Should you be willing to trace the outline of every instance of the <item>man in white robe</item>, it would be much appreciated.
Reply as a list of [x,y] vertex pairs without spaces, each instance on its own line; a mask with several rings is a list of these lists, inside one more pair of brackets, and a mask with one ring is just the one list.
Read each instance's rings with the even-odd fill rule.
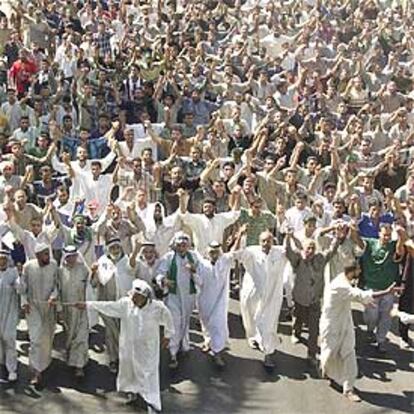
[[[275,365],[273,356],[280,343],[277,331],[280,312],[283,299],[283,274],[287,262],[283,246],[273,246],[273,235],[267,231],[260,235],[260,245],[248,247],[236,252],[236,257],[243,265],[246,271],[244,276],[240,293],[240,304],[243,323],[250,346],[257,347],[265,354],[264,365],[266,369],[273,369]],[[244,228],[239,236],[246,231]]]
[[[106,254],[100,257],[96,265],[92,266],[91,282],[93,286],[97,287],[97,301],[115,301],[127,295],[135,278],[135,270],[131,265],[130,257],[124,254],[120,239],[113,239],[106,242]],[[118,364],[118,358],[119,320],[104,315],[100,315],[105,325],[105,339],[109,361],[109,368],[111,372],[116,373]]]
[[61,307],[61,319],[65,328],[65,333],[66,337],[65,346],[68,366],[75,368],[75,377],[84,377],[83,367],[88,363],[88,342],[89,336],[88,317],[86,311],[69,306],[71,304],[79,302],[84,302],[86,299],[86,290],[89,279],[90,270],[86,265],[83,259],[79,254],[75,246],[68,245],[63,250],[63,255],[61,265],[58,271],[59,301],[60,299],[59,307]]
[[172,336],[169,347],[171,359],[169,365],[172,370],[178,368],[177,354],[180,349],[184,352],[190,351],[189,337],[190,319],[195,306],[197,287],[199,283],[197,273],[197,268],[199,260],[198,256],[194,251],[190,251],[190,247],[191,243],[188,235],[182,232],[178,232],[175,236],[172,242],[172,250],[163,256],[158,270],[157,283],[163,290],[168,292],[165,302],[173,317],[175,334]]
[[41,379],[41,373],[47,369],[50,364],[56,323],[56,302],[58,295],[57,277],[58,267],[55,261],[50,259],[50,252],[48,244],[40,243],[35,248],[36,259],[29,260],[23,267],[22,280],[22,305],[25,312],[30,339],[29,364],[34,373],[34,377],[31,381],[31,385],[38,385]]
[[119,318],[120,322],[119,361],[120,359],[119,373],[117,379],[117,389],[121,392],[129,393],[129,402],[135,402],[138,393],[148,405],[148,412],[161,411],[161,406],[159,376],[160,349],[160,327],[164,327],[164,336],[161,340],[162,347],[167,348],[171,338],[174,334],[174,326],[171,314],[165,305],[160,301],[152,299],[152,291],[150,287],[144,280],[135,279],[132,284],[130,295],[114,302],[87,302],[87,306],[94,309],[110,318]]
[[200,291],[197,296],[197,304],[202,325],[206,351],[210,350],[213,356],[215,364],[219,367],[224,367],[225,363],[222,357],[222,353],[225,348],[229,338],[228,319],[229,287],[231,269],[234,263],[233,256],[233,252],[223,254],[221,248],[221,244],[213,240],[209,245],[208,252],[208,257],[200,259],[199,266],[199,275]]
[[8,251],[0,250],[0,365],[5,365],[8,372],[8,380],[11,382],[17,380],[17,362],[16,339],[16,331],[19,318],[18,303],[18,293],[20,293],[20,279],[16,268],[9,266],[10,255]]
[[202,214],[192,214],[186,211],[186,203],[183,199],[186,193],[180,192],[180,203],[181,217],[184,224],[188,226],[193,231],[194,245],[198,252],[203,255],[207,253],[209,243],[214,240],[223,243],[223,236],[226,228],[236,222],[240,215],[240,210],[220,213],[215,213],[216,208],[214,199],[204,199],[202,208],[203,212]]
[[360,271],[358,266],[354,265],[345,268],[345,272],[339,275],[331,281],[330,286],[325,297],[320,322],[321,346],[321,353],[320,358],[322,374],[339,384],[343,386],[343,393],[350,401],[359,402],[361,398],[354,392],[354,384],[358,373],[356,356],[355,351],[355,339],[354,326],[351,311],[351,301],[357,301],[367,304],[372,303],[374,299],[394,292],[394,285],[383,291],[364,291],[352,285],[353,280],[358,278]]

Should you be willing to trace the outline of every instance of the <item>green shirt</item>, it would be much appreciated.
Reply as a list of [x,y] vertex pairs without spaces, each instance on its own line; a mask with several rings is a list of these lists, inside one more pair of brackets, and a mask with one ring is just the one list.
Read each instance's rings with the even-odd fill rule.
[[248,210],[242,208],[241,213],[239,219],[240,224],[248,223],[248,228],[246,236],[246,240],[247,246],[255,245],[259,245],[259,237],[261,233],[267,230],[274,232],[276,225],[276,221],[275,217],[272,213],[264,211],[259,214],[256,218],[249,214]]
[[398,279],[399,273],[399,264],[395,262],[396,241],[390,241],[387,245],[383,246],[380,244],[378,239],[369,238],[364,240],[366,244],[366,249],[361,261],[364,281],[364,287],[368,289],[378,290],[382,290],[387,288]]

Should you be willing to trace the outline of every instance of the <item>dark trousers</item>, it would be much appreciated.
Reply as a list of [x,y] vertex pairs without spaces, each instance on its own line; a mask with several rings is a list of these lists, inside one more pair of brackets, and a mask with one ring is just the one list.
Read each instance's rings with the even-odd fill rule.
[[308,342],[308,357],[315,358],[318,350],[319,321],[320,317],[320,303],[311,304],[310,306],[305,306],[298,304],[300,303],[295,302],[294,307],[294,313],[293,334],[298,337],[300,337],[302,330],[303,324],[307,324],[309,333]]

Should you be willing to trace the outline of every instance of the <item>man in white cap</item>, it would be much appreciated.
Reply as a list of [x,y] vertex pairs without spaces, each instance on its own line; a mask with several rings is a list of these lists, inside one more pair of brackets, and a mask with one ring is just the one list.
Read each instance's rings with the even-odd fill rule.
[[[111,239],[106,244],[106,251],[104,255],[100,257],[97,263],[92,265],[91,270],[91,281],[93,286],[97,287],[97,297],[98,301],[115,301],[126,295],[131,288],[133,280],[136,278],[134,266],[136,262],[124,254],[120,239]],[[103,315],[101,315],[105,326],[105,338],[109,362],[109,368],[114,374],[117,370],[118,358],[119,320]],[[134,260],[138,249],[133,250]]]
[[89,332],[87,311],[68,306],[72,303],[83,302],[86,300],[86,289],[89,282],[89,277],[90,271],[82,257],[79,254],[75,245],[64,246],[61,265],[58,270],[58,276],[59,296],[61,311],[61,319],[65,328],[65,333],[66,337],[65,346],[67,354],[67,364],[75,369],[75,377],[84,377],[83,367],[88,363],[88,344]]
[[157,272],[160,261],[158,257],[158,253],[156,249],[155,243],[151,241],[145,241],[141,244],[136,243],[136,249],[140,250],[136,258],[135,253],[131,257],[131,264],[136,270],[136,276],[140,279],[145,280],[149,285],[153,287],[156,280]]
[[225,365],[222,355],[227,343],[229,337],[228,322],[227,317],[228,313],[230,273],[234,262],[232,252],[223,254],[220,242],[213,241],[209,244],[207,257],[200,259],[199,268],[199,275],[200,291],[197,297],[197,302],[205,340],[204,350],[212,353],[215,364],[221,368]]
[[20,281],[18,273],[15,267],[9,267],[10,253],[5,250],[0,250],[0,365],[5,365],[8,372],[8,381],[15,381],[17,378],[17,363],[16,340],[16,333],[19,316],[18,307],[18,295],[20,287]]
[[[277,333],[278,323],[283,297],[283,274],[287,261],[284,246],[273,246],[273,236],[268,230],[260,234],[259,239],[260,245],[250,246],[236,252],[236,258],[244,265],[246,272],[244,276],[240,294],[240,302],[242,319],[248,341],[250,346],[261,350],[264,354],[264,367],[269,370],[275,367],[274,354],[280,343]],[[247,230],[244,226],[237,236],[238,240]]]
[[[137,401],[139,395],[143,398],[147,405],[149,413],[161,410],[160,387],[159,381],[160,343],[160,327],[164,327],[164,336],[161,340],[162,347],[167,348],[171,338],[174,334],[174,326],[171,314],[165,305],[160,301],[152,299],[152,290],[148,283],[142,280],[136,279],[133,283],[128,297],[124,297],[117,301],[95,302],[86,302],[86,307],[94,309],[110,318],[119,318],[120,322],[119,373],[117,379],[117,391],[128,393],[128,404]],[[84,304],[79,303],[77,307],[84,308]]]
[[190,318],[195,306],[196,292],[196,285],[198,284],[197,267],[199,261],[197,253],[190,251],[191,242],[190,238],[186,233],[178,232],[172,241],[171,250],[162,257],[157,277],[157,284],[168,293],[166,300],[166,304],[172,315],[174,324],[175,332],[170,342],[170,356],[171,354],[170,368],[175,369],[178,367],[177,354],[180,349],[184,352],[190,351],[189,338]]
[[35,246],[35,251],[36,259],[29,260],[23,267],[22,280],[22,305],[25,312],[30,338],[29,364],[34,373],[34,376],[31,382],[32,385],[38,385],[41,379],[41,373],[47,369],[50,364],[56,321],[56,302],[58,295],[57,279],[58,267],[56,262],[50,259],[50,250],[48,245],[43,242]]
[[359,268],[355,263],[354,265],[346,267],[344,272],[331,281],[324,300],[320,322],[321,342],[321,354],[320,358],[322,371],[323,375],[343,386],[343,392],[346,398],[353,402],[358,402],[362,399],[354,392],[354,385],[358,372],[355,350],[355,334],[351,311],[351,301],[358,301],[365,304],[373,303],[375,299],[395,292],[399,288],[394,288],[395,284],[382,291],[365,291],[353,286],[354,281],[358,279],[360,272]]

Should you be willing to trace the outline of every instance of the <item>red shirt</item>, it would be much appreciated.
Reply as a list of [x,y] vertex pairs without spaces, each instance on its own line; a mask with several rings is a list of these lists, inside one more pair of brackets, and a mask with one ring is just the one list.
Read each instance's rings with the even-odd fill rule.
[[37,72],[37,68],[36,64],[32,61],[23,61],[19,60],[15,61],[9,71],[9,75],[12,80],[15,84],[18,93],[22,93],[26,91],[29,86],[31,82],[31,76]]

